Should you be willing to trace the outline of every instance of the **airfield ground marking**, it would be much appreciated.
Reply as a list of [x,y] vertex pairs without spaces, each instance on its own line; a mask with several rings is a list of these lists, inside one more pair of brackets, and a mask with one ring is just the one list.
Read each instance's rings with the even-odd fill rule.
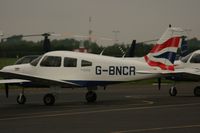
[[[72,111],[76,111],[80,110],[80,109],[81,108],[76,108],[76,109],[65,110],[59,111],[50,111],[44,112],[28,113],[15,114],[15,117],[19,117],[25,115],[23,116],[30,115],[28,116],[35,115],[41,115],[45,114],[45,115],[49,113],[66,113],[66,111],[68,112]],[[152,101],[141,101],[144,103],[133,104],[117,105],[113,105],[111,106],[117,108],[121,107],[119,108],[124,108],[124,106],[132,106],[147,105],[154,104],[154,102]],[[99,109],[103,109],[107,107],[108,106],[101,107],[91,108],[92,105],[88,105],[84,106],[85,105],[81,106],[85,108],[82,108],[81,109],[94,109],[92,110],[96,109],[95,110]],[[61,106],[64,107],[78,107],[76,106]],[[6,116],[9,117],[13,117],[11,116]],[[98,104],[97,106],[99,106]],[[0,119],[1,121],[1,117]]]
[[0,121],[16,120],[22,119],[26,119],[41,118],[55,117],[62,116],[69,116],[76,115],[91,114],[98,113],[113,112],[125,111],[136,110],[151,109],[167,108],[174,107],[180,107],[189,106],[200,105],[200,103],[194,103],[190,104],[186,104],[172,105],[167,105],[153,106],[143,107],[121,108],[101,110],[89,111],[78,112],[64,113],[51,114],[45,115],[29,116],[14,117],[10,118],[1,118]]
[[196,127],[200,128],[200,124],[196,124],[198,125],[185,125],[177,126],[165,127],[151,128],[141,129],[137,129],[122,131],[116,131],[111,133],[137,133],[142,132],[153,131],[168,130],[173,129],[177,129],[192,128],[196,128]]
[[[171,85],[171,83],[163,83],[160,85],[165,86]],[[152,86],[158,86],[158,83],[152,83]]]

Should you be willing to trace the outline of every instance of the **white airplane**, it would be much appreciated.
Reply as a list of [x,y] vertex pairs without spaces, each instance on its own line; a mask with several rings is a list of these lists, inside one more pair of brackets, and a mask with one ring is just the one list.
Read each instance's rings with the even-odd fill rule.
[[[180,28],[173,27],[169,27],[158,41],[149,54],[141,58],[119,58],[85,53],[81,53],[66,51],[57,51],[49,52],[32,61],[30,64],[26,64],[7,66],[0,70],[0,76],[4,78],[4,80],[0,80],[0,84],[1,83],[5,84],[6,96],[8,96],[8,84],[17,84],[27,86],[27,85],[36,86],[43,86],[52,88],[57,87],[85,87],[89,90],[86,94],[86,100],[89,102],[95,102],[97,98],[95,91],[99,85],[100,86],[106,87],[107,85],[119,83],[160,77],[162,74],[171,73],[174,71],[174,64],[175,57],[177,50],[181,44],[184,35],[185,35],[184,31]],[[46,105],[53,105],[55,101],[54,94],[49,93],[44,96],[43,100]],[[26,98],[24,94],[24,90],[22,90],[22,93],[18,96],[17,101],[19,104],[23,104],[26,102]]]
[[[176,81],[192,81],[199,82],[200,80],[200,50],[197,50],[193,52],[184,57],[177,61],[175,61],[174,66],[175,64],[175,69],[176,73],[169,74],[172,75],[166,78],[169,79]],[[176,96],[177,94],[177,92],[175,84],[170,88],[169,92],[171,96]],[[194,88],[194,95],[196,96],[200,96],[200,86],[198,86]]]

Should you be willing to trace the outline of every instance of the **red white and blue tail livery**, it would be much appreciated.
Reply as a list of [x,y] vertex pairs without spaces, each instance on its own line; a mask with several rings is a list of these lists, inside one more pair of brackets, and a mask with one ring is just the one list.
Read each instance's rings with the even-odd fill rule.
[[150,52],[149,54],[144,57],[146,61],[150,66],[162,68],[160,69],[164,70],[169,70],[173,71],[174,69],[174,63],[176,56],[177,51],[180,46],[181,43],[183,38],[183,30],[179,28],[168,28],[162,36],[158,41],[157,43]]

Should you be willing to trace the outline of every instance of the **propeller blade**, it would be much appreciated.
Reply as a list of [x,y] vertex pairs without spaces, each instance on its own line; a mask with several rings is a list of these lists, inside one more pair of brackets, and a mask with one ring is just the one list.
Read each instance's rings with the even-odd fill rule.
[[56,33],[52,33],[51,36],[62,36],[62,34]]
[[78,35],[73,35],[73,37],[78,38],[88,38],[90,36]]
[[27,35],[23,35],[23,37],[28,37],[41,36],[45,36],[43,37],[48,36],[50,36],[56,34],[53,32],[46,32],[48,33],[38,34],[33,34]]
[[8,84],[5,84],[5,92],[7,99],[9,95],[9,89]]
[[23,35],[23,37],[30,37],[39,36],[43,36],[43,34],[33,34],[31,35]]
[[111,38],[101,37],[96,39],[99,40],[110,41],[114,41],[115,40]]
[[154,39],[152,40],[148,40],[140,42],[136,43],[138,44],[140,44],[143,43],[141,44],[148,43],[158,41],[160,39]]

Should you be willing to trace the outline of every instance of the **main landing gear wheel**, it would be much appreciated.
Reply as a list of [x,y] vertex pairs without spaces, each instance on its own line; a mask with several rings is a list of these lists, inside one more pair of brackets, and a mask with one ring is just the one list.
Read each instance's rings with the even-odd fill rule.
[[171,96],[176,96],[177,94],[177,90],[175,86],[172,86],[169,90],[170,97]]
[[25,104],[26,100],[26,99],[25,95],[21,94],[17,97],[17,103],[20,104]]
[[88,103],[92,103],[96,101],[97,97],[97,94],[95,93],[96,92],[90,91],[86,93],[85,97]]
[[194,88],[194,95],[198,97],[200,97],[200,86],[198,86]]
[[55,103],[55,99],[54,95],[49,93],[50,94],[46,94],[43,99],[44,104],[49,106],[54,104]]

